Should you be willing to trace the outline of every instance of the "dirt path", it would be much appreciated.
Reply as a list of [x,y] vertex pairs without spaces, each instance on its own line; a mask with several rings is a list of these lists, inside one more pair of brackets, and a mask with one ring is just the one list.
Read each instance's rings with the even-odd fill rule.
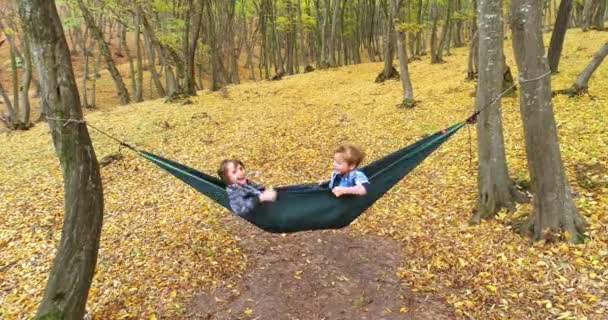
[[300,319],[345,319],[431,319],[435,320],[456,318],[447,303],[425,294],[415,293],[401,284],[396,274],[401,258],[401,248],[398,242],[378,236],[358,235],[347,230],[297,233],[283,236],[262,232],[244,222],[230,217],[225,220],[228,225],[240,239],[241,245],[248,258],[248,268],[243,275],[228,280],[212,292],[202,292],[194,298],[187,313],[189,319],[261,319]]

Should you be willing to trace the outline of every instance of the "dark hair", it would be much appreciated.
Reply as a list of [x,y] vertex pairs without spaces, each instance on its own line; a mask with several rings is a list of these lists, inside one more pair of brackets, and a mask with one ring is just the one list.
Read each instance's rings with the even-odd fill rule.
[[220,166],[217,172],[218,176],[225,182],[228,182],[226,176],[227,171],[228,167],[229,164],[233,164],[235,166],[239,165],[244,168],[244,166],[243,162],[237,159],[224,159],[220,164]]
[[342,154],[347,164],[352,165],[359,166],[365,156],[364,152],[363,152],[357,147],[353,145],[349,144],[345,144],[338,147],[334,152]]

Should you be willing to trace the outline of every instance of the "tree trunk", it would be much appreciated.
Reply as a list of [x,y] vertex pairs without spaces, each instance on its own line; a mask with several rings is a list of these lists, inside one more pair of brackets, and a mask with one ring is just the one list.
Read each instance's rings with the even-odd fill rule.
[[333,9],[330,36],[328,47],[328,63],[330,67],[335,67],[337,66],[335,58],[336,32],[336,28],[338,20],[338,15],[340,4],[338,0],[333,0],[332,9]]
[[443,58],[443,52],[446,41],[449,31],[451,20],[451,0],[447,0],[446,7],[447,5],[446,12],[446,16],[442,30],[441,37],[434,53],[432,51],[432,59],[431,63],[439,63],[444,62]]
[[405,32],[399,28],[401,23],[400,14],[400,4],[401,0],[391,0],[392,12],[393,17],[395,17],[394,22],[394,27],[397,32],[397,48],[400,66],[400,73],[403,92],[403,98],[402,105],[406,107],[413,107],[415,102],[414,101],[412,84],[411,84],[408,67],[408,58],[404,43]]
[[16,46],[11,40],[10,45],[10,54],[11,74],[11,78],[13,89],[13,106],[14,114],[11,118],[13,128],[20,128],[19,119],[19,114],[21,113],[19,99],[19,83],[17,66],[16,57],[17,56],[16,51]]
[[[85,125],[78,122],[48,121],[56,152],[59,158],[64,178],[64,222],[61,237],[42,301],[36,315],[36,319],[83,319],[89,289],[94,275],[99,246],[103,215],[103,192],[97,159]],[[34,60],[43,89],[43,99],[49,102],[49,116],[57,118],[82,120],[82,112],[68,47],[54,1],[42,0],[24,0],[18,2],[20,16],[23,22],[25,31],[29,35]]]
[[218,62],[219,50],[217,45],[213,10],[212,4],[212,0],[206,0],[205,6],[207,10],[208,28],[209,55],[209,59],[211,63],[211,72],[212,70],[211,79],[211,84],[210,89],[215,92],[221,88],[223,83],[221,74],[219,68]]
[[524,200],[523,196],[518,194],[509,176],[504,148],[504,141],[501,114],[501,100],[497,99],[503,90],[503,33],[502,0],[479,0],[477,16],[478,21],[479,55],[479,78],[476,96],[476,109],[480,110],[487,106],[478,116],[477,128],[478,144],[478,191],[477,208],[470,222],[477,224],[480,220],[494,217],[497,212],[503,208],[513,211],[515,210],[515,202]]
[[184,87],[186,95],[196,95],[195,70],[195,56],[198,42],[199,38],[200,26],[202,19],[203,12],[202,1],[197,1],[198,5],[194,8],[192,8],[192,0],[190,0],[190,6],[193,12],[194,18],[192,29],[192,33],[188,32],[185,35],[186,39],[184,40],[187,42],[189,41],[188,49],[186,53],[187,55],[185,69],[185,80]]
[[131,80],[131,91],[135,93],[136,89],[136,85],[135,68],[131,54],[130,50],[127,43],[127,28],[125,24],[121,29],[120,41],[118,42],[122,43],[122,49],[120,50],[124,50],[124,54],[127,57],[129,66],[129,72]]
[[135,86],[135,90],[134,94],[136,102],[143,102],[143,63],[141,45],[140,41],[141,27],[141,14],[139,10],[137,10],[135,18],[135,25],[134,40],[136,48],[136,69],[137,67]]
[[4,105],[5,105],[8,111],[8,115],[3,114],[0,110],[0,113],[1,121],[5,123],[6,127],[10,129],[13,129],[13,120],[15,116],[16,118],[16,114],[12,106],[12,103],[9,97],[1,83],[0,84],[0,96],[2,97]]
[[[155,49],[154,48],[147,32],[144,27],[144,45],[147,51],[148,55],[148,68],[151,74],[151,81],[153,81],[157,90],[157,92],[160,97],[166,97],[166,92],[160,80],[160,75],[156,67]],[[139,15],[142,19],[143,12],[139,9],[138,10]]]
[[31,51],[28,36],[27,34],[24,34],[23,39],[23,67],[24,65],[23,73],[23,77],[22,82],[19,88],[19,93],[20,105],[22,109],[20,115],[19,119],[19,123],[20,129],[27,129],[31,127],[30,120],[30,105],[29,92],[32,76],[32,70]]
[[599,66],[608,54],[608,43],[607,41],[594,56],[589,64],[577,78],[572,87],[573,94],[582,94],[588,92],[588,82],[594,72]]
[[94,61],[93,70],[93,75],[91,91],[91,104],[89,105],[85,105],[85,107],[96,108],[96,87],[97,79],[99,75],[99,65],[101,61],[101,53],[99,49],[99,45],[98,44],[97,53],[97,54]]
[[472,80],[476,79],[478,75],[479,51],[479,37],[477,29],[470,41],[469,48],[468,58],[467,75],[466,80]]
[[113,60],[112,59],[110,51],[107,44],[104,39],[102,31],[96,24],[93,17],[84,3],[83,0],[78,0],[78,5],[81,11],[83,17],[93,37],[99,44],[99,49],[106,62],[109,71],[114,81],[115,86],[122,105],[127,105],[130,101],[129,93],[123,81],[122,77]]
[[548,52],[548,60],[550,68],[553,73],[557,73],[559,64],[565,36],[568,27],[568,23],[572,6],[572,0],[562,0],[559,7],[557,16],[554,28],[552,35]]
[[430,44],[431,62],[432,64],[442,62],[437,60],[437,56],[436,52],[441,49],[438,48],[440,48],[437,43],[437,28],[439,17],[438,9],[437,8],[437,4],[435,4],[434,7],[433,12],[434,12],[432,25],[431,32]]
[[582,31],[586,31],[590,28],[593,12],[592,8],[593,10],[594,2],[598,0],[584,0],[584,5],[582,15]]
[[552,106],[551,97],[550,70],[545,56],[541,29],[542,13],[537,0],[512,0],[511,4],[513,48],[521,79],[520,107],[522,115],[527,157],[533,195],[533,215],[521,231],[528,233],[535,239],[554,239],[555,233],[565,230],[565,238],[572,243],[583,242],[584,236],[585,222],[577,212],[565,174],[558,141],[558,136]]
[[389,7],[386,11],[386,26],[384,53],[384,57],[383,70],[381,74],[377,77],[375,82],[382,82],[389,79],[397,78],[399,75],[393,65],[394,51],[394,42],[393,21],[392,23],[393,17],[392,12]]
[[87,108],[89,104],[88,100],[88,96],[87,83],[89,75],[89,54],[88,43],[88,34],[89,30],[87,27],[81,40],[82,41],[81,46],[83,57],[83,64],[82,87],[82,107]]

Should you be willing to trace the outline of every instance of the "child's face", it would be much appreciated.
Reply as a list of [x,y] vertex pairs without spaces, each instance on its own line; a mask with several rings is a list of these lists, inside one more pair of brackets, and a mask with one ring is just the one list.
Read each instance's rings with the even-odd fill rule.
[[344,155],[341,153],[336,153],[334,154],[333,163],[333,167],[335,171],[339,174],[344,174],[349,172],[355,169],[355,165],[348,164],[344,158]]
[[244,168],[240,165],[239,164],[229,163],[227,166],[226,174],[225,174],[227,181],[228,179],[228,184],[245,184],[246,182],[246,176]]

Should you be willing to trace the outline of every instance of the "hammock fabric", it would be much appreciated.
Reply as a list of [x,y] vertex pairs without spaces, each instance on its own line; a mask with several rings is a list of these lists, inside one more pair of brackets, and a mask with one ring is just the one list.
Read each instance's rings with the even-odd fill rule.
[[[252,224],[268,232],[285,233],[311,230],[336,229],[347,226],[441,145],[467,123],[463,121],[437,132],[371,163],[362,169],[368,177],[370,182],[365,196],[349,196],[335,197],[329,189],[320,187],[316,184],[304,184],[280,187],[276,188],[278,195],[276,202],[263,202],[243,217]],[[143,151],[138,151],[141,155],[200,192],[230,210],[227,194],[225,190],[225,185],[221,180],[174,161]]]

